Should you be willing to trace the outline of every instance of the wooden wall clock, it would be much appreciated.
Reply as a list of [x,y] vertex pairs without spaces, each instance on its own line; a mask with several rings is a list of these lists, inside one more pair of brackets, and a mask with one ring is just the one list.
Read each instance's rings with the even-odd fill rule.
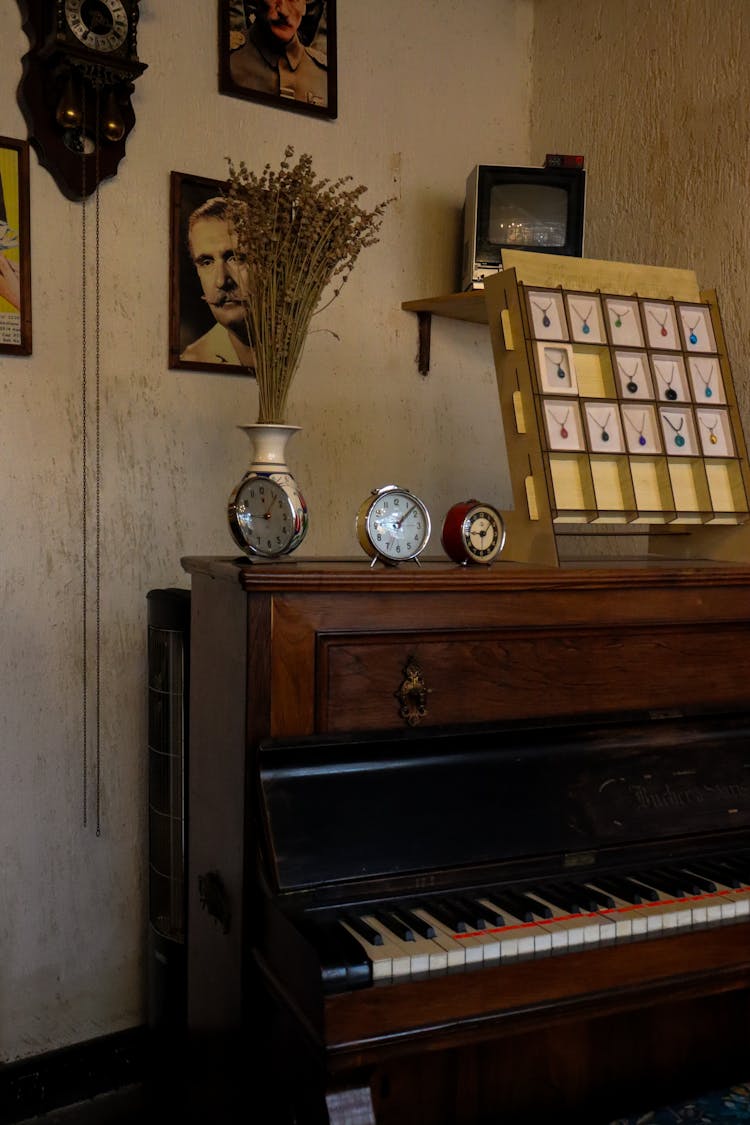
[[30,48],[23,59],[23,73],[18,89],[18,102],[26,121],[32,146],[67,198],[79,201],[94,192],[101,180],[115,175],[125,151],[126,139],[136,120],[131,101],[135,80],[147,67],[138,60],[136,38],[139,0],[18,0]]

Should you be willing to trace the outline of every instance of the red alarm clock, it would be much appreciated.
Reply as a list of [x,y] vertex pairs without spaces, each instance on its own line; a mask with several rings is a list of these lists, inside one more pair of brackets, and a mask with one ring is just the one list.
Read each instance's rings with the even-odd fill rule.
[[441,542],[447,555],[456,562],[463,564],[470,563],[490,564],[502,550],[505,540],[505,526],[500,512],[492,506],[474,499],[469,499],[452,506],[445,517],[442,530]]

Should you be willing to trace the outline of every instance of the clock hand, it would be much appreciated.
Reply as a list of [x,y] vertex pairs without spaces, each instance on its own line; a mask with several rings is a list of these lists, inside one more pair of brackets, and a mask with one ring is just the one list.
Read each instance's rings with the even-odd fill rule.
[[398,529],[400,529],[403,523],[408,516],[416,507],[416,505],[412,505],[404,514],[400,519],[396,521],[395,526]]

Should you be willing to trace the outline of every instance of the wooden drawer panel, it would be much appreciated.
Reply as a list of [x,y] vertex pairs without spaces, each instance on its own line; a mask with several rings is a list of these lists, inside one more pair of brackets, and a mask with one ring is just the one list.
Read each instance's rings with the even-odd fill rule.
[[403,632],[380,636],[320,635],[317,642],[316,729],[321,732],[343,732],[355,729],[403,729],[409,725],[401,714],[399,694],[410,660],[418,666],[424,684],[426,713],[418,726],[487,722],[538,716],[704,707],[747,706],[750,699],[744,668],[743,628],[727,624],[717,627],[711,662],[706,663],[705,636],[698,627],[643,625],[613,630],[569,627],[563,632],[548,629],[495,632],[473,631],[447,633]]

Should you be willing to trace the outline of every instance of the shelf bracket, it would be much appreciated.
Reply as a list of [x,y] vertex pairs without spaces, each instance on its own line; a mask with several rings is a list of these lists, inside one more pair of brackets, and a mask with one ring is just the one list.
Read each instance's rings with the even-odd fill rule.
[[421,375],[425,376],[429,373],[430,363],[431,325],[432,314],[427,311],[417,311],[418,327],[418,353],[417,358],[418,370]]

